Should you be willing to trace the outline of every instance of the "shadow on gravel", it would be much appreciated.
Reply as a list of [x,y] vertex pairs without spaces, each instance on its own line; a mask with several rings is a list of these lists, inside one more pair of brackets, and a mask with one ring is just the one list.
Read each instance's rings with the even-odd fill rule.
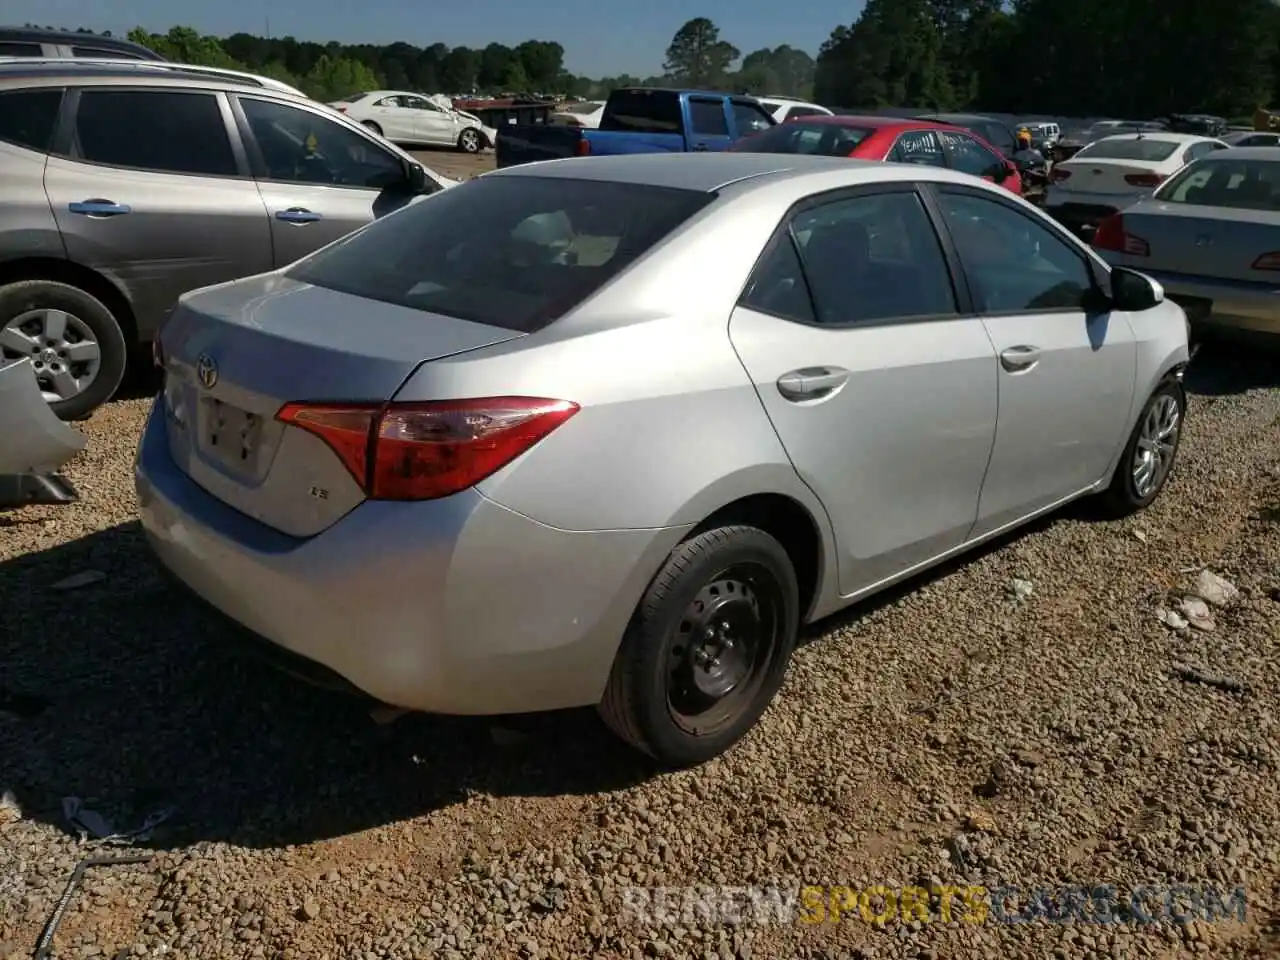
[[1251,390],[1280,387],[1280,348],[1261,346],[1255,342],[1222,338],[1207,341],[1188,368],[1185,378],[1186,389],[1190,394],[1213,397],[1244,393]]
[[[159,804],[178,808],[153,845],[166,848],[208,839],[250,846],[275,846],[323,839],[410,818],[462,800],[471,792],[527,796],[578,794],[619,788],[653,776],[654,770],[616,744],[590,710],[501,721],[520,742],[496,744],[493,719],[410,716],[380,728],[357,699],[311,688],[237,655],[220,643],[219,628],[161,579],[136,523],[121,525],[67,545],[0,564],[0,605],[6,625],[0,637],[0,789],[12,789],[27,815],[65,829],[60,798],[73,795],[127,827]],[[74,589],[55,590],[57,582],[86,570],[106,574],[98,583]]]

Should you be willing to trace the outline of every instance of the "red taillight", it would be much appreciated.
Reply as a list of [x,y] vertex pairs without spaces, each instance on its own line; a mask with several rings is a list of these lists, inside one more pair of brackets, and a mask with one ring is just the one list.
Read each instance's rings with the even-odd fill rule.
[[448,496],[475,485],[518,457],[578,412],[579,405],[567,401],[519,397],[499,397],[486,399],[389,404],[358,404],[290,403],[281,408],[276,419],[316,435],[332,449],[370,498],[386,500],[426,500]]
[[1140,187],[1156,187],[1166,179],[1165,175],[1150,173],[1124,175],[1124,179],[1127,184]]
[[345,106],[335,106],[334,109],[338,112],[346,114],[348,108]]
[[1253,262],[1252,268],[1257,270],[1276,271],[1280,271],[1280,251],[1272,251],[1261,255]]
[[583,135],[577,142],[576,153],[579,156],[586,156],[590,155],[591,149],[590,141]]
[[1055,167],[1052,171],[1050,175],[1052,182],[1056,183],[1065,181],[1071,177],[1071,171],[1068,169],[1064,169]]
[[1123,214],[1114,214],[1105,218],[1098,226],[1091,240],[1091,245],[1096,249],[1122,253],[1134,256],[1149,256],[1149,245],[1147,241],[1124,230]]

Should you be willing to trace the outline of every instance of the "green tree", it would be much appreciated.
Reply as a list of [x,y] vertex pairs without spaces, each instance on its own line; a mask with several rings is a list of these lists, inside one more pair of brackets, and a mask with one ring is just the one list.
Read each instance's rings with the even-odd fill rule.
[[731,81],[734,88],[758,95],[776,94],[786,96],[811,97],[815,66],[815,61],[808,53],[784,44],[772,49],[764,48],[752,52],[743,57],[740,69]]
[[515,55],[511,48],[495,42],[485,47],[479,56],[476,84],[481,90],[492,91],[504,89],[508,73],[512,70],[512,66],[515,61]]
[[193,28],[182,26],[174,26],[165,35],[151,34],[139,26],[129,32],[128,39],[145,46],[169,60],[180,63],[234,69],[245,69],[246,65],[232,58],[215,37],[201,35]]
[[514,50],[514,54],[521,64],[528,83],[532,88],[541,91],[548,91],[553,89],[567,77],[564,68],[564,48],[560,43],[538,40],[528,40],[518,45]]
[[931,109],[950,108],[954,98],[941,56],[941,38],[931,16],[927,0],[868,0],[860,18],[850,27],[837,27],[820,51],[815,72],[815,98],[827,105],[843,107],[869,107],[902,106]]
[[444,92],[453,93],[469,93],[475,90],[480,63],[480,52],[464,47],[455,47],[448,51],[441,60],[439,78]]
[[379,88],[382,84],[376,74],[365,65],[357,60],[345,57],[332,58],[324,53],[302,80],[301,87],[312,98],[322,102],[333,101],[360,91],[365,91]]
[[677,82],[687,86],[711,88],[724,82],[730,66],[740,55],[740,51],[730,43],[720,40],[718,27],[707,18],[699,17],[687,21],[676,33],[666,52],[664,71]]

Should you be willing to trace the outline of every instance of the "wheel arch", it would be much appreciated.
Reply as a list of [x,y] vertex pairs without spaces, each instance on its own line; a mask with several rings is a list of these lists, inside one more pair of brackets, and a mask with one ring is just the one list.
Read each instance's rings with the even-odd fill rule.
[[127,345],[136,345],[138,336],[137,321],[127,296],[119,286],[103,274],[69,260],[51,257],[23,257],[0,262],[0,286],[16,282],[42,280],[62,283],[77,287],[97,298],[109,309],[120,325]]

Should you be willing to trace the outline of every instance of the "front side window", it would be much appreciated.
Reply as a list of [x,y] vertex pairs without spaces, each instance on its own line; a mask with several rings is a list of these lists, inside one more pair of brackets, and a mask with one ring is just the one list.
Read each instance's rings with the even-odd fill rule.
[[728,136],[729,132],[724,110],[724,101],[689,98],[688,105],[691,133],[700,136]]
[[940,141],[934,131],[911,131],[901,134],[887,159],[896,162],[919,164],[928,166],[945,167],[946,163]]
[[1280,161],[1231,158],[1226,154],[1219,153],[1189,165],[1164,184],[1154,196],[1164,202],[1264,211],[1280,211]]
[[960,172],[980,177],[992,175],[992,168],[1004,162],[968,135],[949,131],[939,131],[938,135],[947,150],[951,167]]
[[434,313],[524,332],[537,330],[569,312],[714,199],[714,194],[646,185],[552,177],[480,177],[389,216],[295,264],[288,272],[294,279],[358,296],[422,310],[424,325]]
[[220,107],[214,94],[148,90],[82,90],[75,121],[71,156],[86,162],[166,173],[220,176],[235,176],[239,174]]
[[818,323],[839,325],[956,314],[957,307],[950,275],[938,238],[918,196],[912,191],[893,191],[838,200],[795,214],[790,231],[797,247],[814,304]]
[[318,114],[281,103],[242,97],[240,102],[254,138],[261,152],[268,179],[284,182],[376,189],[382,189],[404,182],[406,174],[404,166],[399,158],[362,135]]
[[48,149],[56,126],[63,94],[61,90],[24,90],[0,94],[0,140],[43,152]]
[[1046,227],[997,200],[942,188],[939,192],[939,202],[978,309],[984,313],[1035,312],[1064,309],[1083,310],[1093,286],[1092,275],[1082,254]]
[[769,129],[775,125],[773,119],[755,104],[738,101],[733,101],[731,105],[736,128],[740,137],[752,133]]

